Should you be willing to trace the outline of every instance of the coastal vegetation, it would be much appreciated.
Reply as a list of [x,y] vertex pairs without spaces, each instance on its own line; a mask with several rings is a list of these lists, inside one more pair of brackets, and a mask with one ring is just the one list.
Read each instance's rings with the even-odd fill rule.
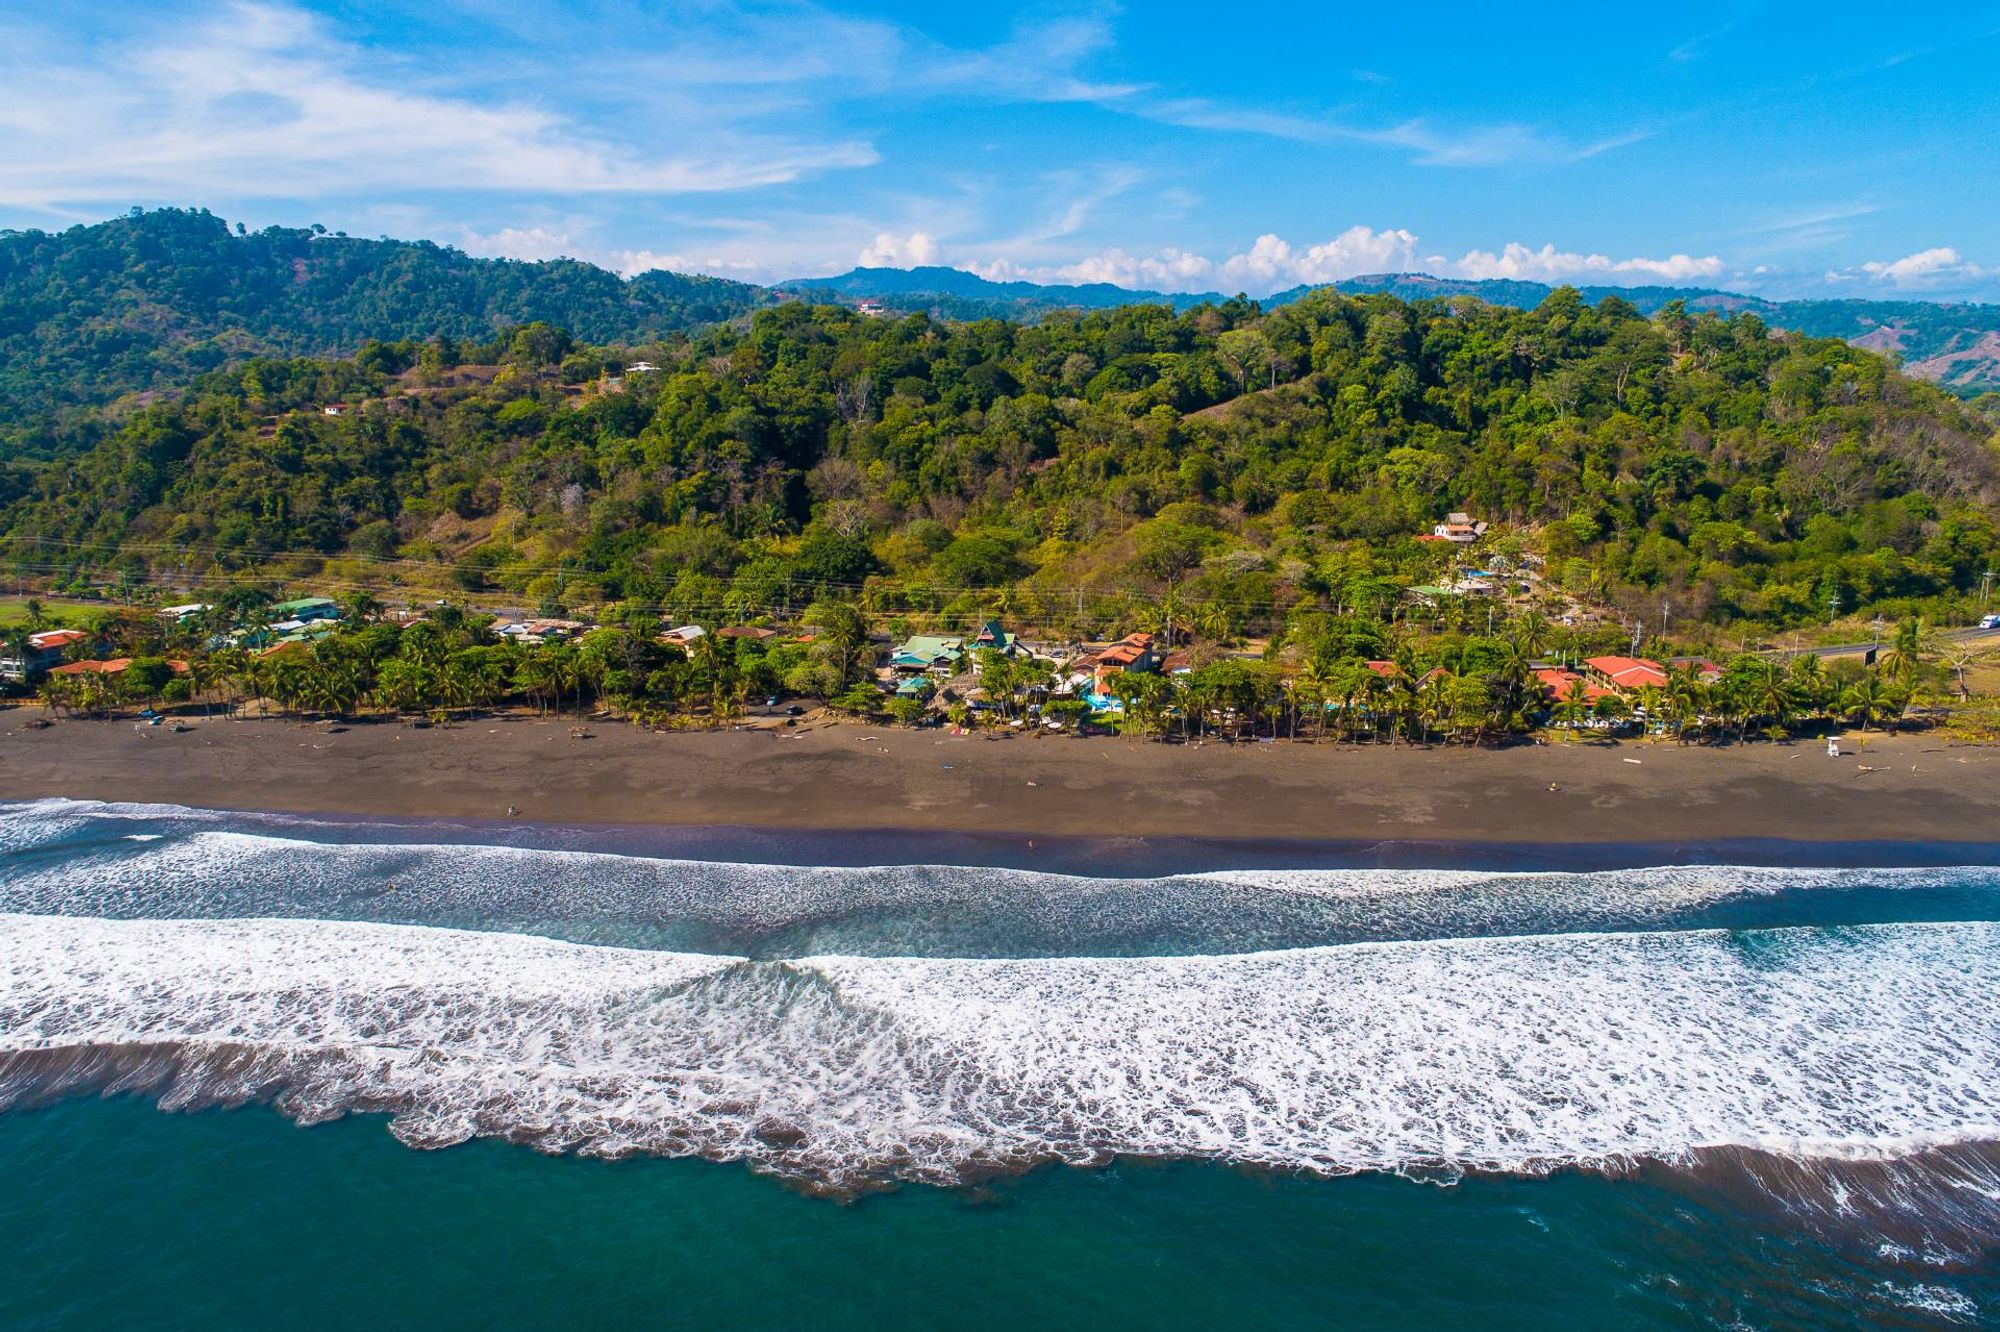
[[[566,639],[530,643],[496,634],[489,619],[450,602],[396,618],[365,597],[315,639],[266,647],[226,646],[218,629],[255,602],[242,597],[175,624],[137,610],[102,615],[71,655],[88,664],[115,653],[116,671],[55,671],[40,682],[39,696],[55,712],[87,716],[150,706],[346,718],[369,715],[448,721],[482,710],[529,707],[542,714],[611,717],[671,730],[735,725],[784,698],[811,699],[838,713],[886,724],[1109,731],[1166,741],[1271,738],[1316,742],[1489,743],[1546,731],[1567,739],[1648,730],[1682,744],[1777,739],[1849,723],[1864,731],[1901,725],[1916,706],[1964,695],[1965,670],[1987,654],[1945,642],[1914,620],[1901,626],[1873,661],[1739,654],[1723,662],[1683,661],[1663,666],[1656,683],[1600,689],[1585,676],[1537,665],[1547,653],[1569,660],[1594,646],[1590,636],[1559,631],[1529,615],[1498,635],[1385,630],[1355,615],[1303,621],[1281,648],[1259,659],[1194,648],[1174,670],[1117,671],[1100,676],[1101,696],[1075,687],[1073,662],[981,648],[954,689],[890,695],[878,687],[875,625],[849,602],[823,601],[804,610],[795,633],[699,634],[684,643],[661,634],[650,609],[629,606]],[[26,626],[6,630],[11,651],[22,652]]]
[[[171,398],[89,415],[89,428],[0,464],[0,570],[38,610],[6,621],[11,660],[49,655],[25,639],[58,593],[194,606],[187,616],[113,615],[65,655],[124,664],[50,676],[49,702],[82,713],[145,701],[446,718],[497,705],[616,714],[657,726],[733,724],[758,700],[808,699],[876,720],[1113,725],[1133,736],[1488,741],[1551,726],[1569,735],[1638,724],[1683,740],[1744,739],[1842,720],[1868,727],[1968,689],[1964,645],[1919,626],[1967,625],[1986,609],[2000,542],[2000,462],[1991,403],[1961,403],[1860,347],[1775,331],[1758,317],[1554,289],[1534,308],[1317,290],[1269,308],[1244,299],[1045,313],[1032,324],[753,300],[746,290],[656,288],[649,337],[604,342],[624,314],[507,323],[502,312],[548,298],[568,314],[586,308],[594,279],[553,266],[465,269],[453,252],[284,232],[232,235],[208,214],[146,214],[93,232],[100,262],[17,266],[8,282],[110,282],[166,253],[187,290],[173,305],[248,329],[283,304],[257,281],[211,289],[189,246],[260,247],[345,293],[286,336],[337,344],[361,327],[421,326],[427,336],[365,341],[354,356],[259,355],[184,378]],[[993,623],[1038,646],[929,685],[879,669],[885,644]],[[1643,647],[1662,663],[1643,689],[1590,687],[1564,666]],[[1871,622],[1884,646],[1874,667],[1772,651]],[[350,613],[336,630],[279,625],[286,589],[338,594]],[[1153,669],[1102,669],[1086,645],[1138,634],[1157,644]],[[492,632],[501,611],[576,620],[547,640]],[[66,403],[61,367],[6,361]]]
[[[491,340],[370,343],[352,360],[265,359],[199,379],[181,399],[139,410],[98,446],[56,464],[14,463],[0,486],[0,572],[51,587],[318,580],[328,589],[462,593],[558,612],[633,601],[683,619],[784,616],[823,596],[854,600],[874,613],[951,619],[989,610],[1082,639],[1168,608],[1206,615],[1217,641],[1281,637],[1296,616],[1335,613],[1471,628],[1490,608],[1464,596],[1409,597],[1468,572],[1532,573],[1547,610],[1621,625],[1703,627],[1740,640],[1854,613],[1947,622],[1973,615],[2000,547],[1993,420],[1846,344],[1775,334],[1754,316],[1654,314],[1560,290],[1534,311],[1317,293],[1268,313],[1240,299],[1184,312],[1141,306],[1020,325],[867,318],[840,307],[787,304],[708,331],[628,350],[585,345],[542,323]],[[1479,549],[1419,539],[1457,508],[1494,523]]]

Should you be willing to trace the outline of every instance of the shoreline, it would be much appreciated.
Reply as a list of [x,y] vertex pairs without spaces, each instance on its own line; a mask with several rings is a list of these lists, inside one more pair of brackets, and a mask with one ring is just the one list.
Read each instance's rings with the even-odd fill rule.
[[247,812],[617,829],[737,829],[788,837],[913,833],[968,834],[981,838],[1151,839],[1360,847],[1379,842],[1561,847],[1775,840],[1796,843],[1991,844],[2000,840],[2000,749],[1915,735],[1848,737],[1838,760],[1811,743],[1700,747],[1648,741],[1553,743],[1490,749],[1264,742],[1170,746],[1122,739],[972,735],[827,723],[736,731],[656,733],[619,723],[593,723],[591,739],[572,739],[573,719],[503,714],[430,729],[377,720],[330,726],[279,719],[187,718],[186,732],[119,721],[61,719],[41,730],[27,725],[38,710],[0,712],[0,799],[74,798]]

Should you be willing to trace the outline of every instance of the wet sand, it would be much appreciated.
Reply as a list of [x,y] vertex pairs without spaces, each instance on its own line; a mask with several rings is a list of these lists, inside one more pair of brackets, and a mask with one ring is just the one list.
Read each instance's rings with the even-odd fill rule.
[[60,720],[41,730],[28,725],[36,710],[0,712],[0,798],[72,797],[230,809],[426,818],[520,818],[539,822],[1001,832],[1164,837],[1556,843],[1665,842],[1769,837],[1823,841],[2000,842],[2000,750],[1921,736],[1869,736],[1861,752],[1830,759],[1819,742],[1710,748],[1646,742],[1521,745],[1500,749],[1355,747],[1301,742],[1171,745],[1104,738],[969,736],[835,724],[749,731],[663,734],[598,722],[587,740],[571,737],[572,720],[511,716],[422,729],[389,722],[354,723],[341,730],[280,719],[196,720],[185,733],[123,721]]

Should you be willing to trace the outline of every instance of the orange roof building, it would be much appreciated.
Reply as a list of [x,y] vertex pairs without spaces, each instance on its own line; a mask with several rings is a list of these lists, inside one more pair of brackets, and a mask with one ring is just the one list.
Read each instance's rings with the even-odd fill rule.
[[1622,690],[1664,686],[1667,681],[1666,670],[1660,663],[1647,659],[1613,655],[1588,658],[1582,663],[1592,675],[1615,689]]

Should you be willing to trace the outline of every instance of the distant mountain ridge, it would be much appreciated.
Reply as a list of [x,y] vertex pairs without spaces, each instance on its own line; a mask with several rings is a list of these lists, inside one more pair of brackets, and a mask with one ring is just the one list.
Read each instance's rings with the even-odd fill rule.
[[1046,308],[1107,308],[1136,303],[1168,303],[1182,309],[1226,299],[1220,292],[1172,293],[1124,288],[1108,283],[1072,285],[1035,283],[1026,281],[994,281],[963,270],[939,266],[924,266],[908,269],[861,267],[833,277],[792,279],[773,285],[776,290],[805,294],[828,294],[854,299],[882,299],[912,296],[945,296],[1005,305],[1014,304]]
[[[1648,315],[1678,299],[1694,311],[1751,312],[1772,326],[1820,337],[1839,337],[1860,346],[1901,357],[1906,371],[1964,395],[2000,390],[2000,305],[1852,299],[1775,301],[1751,295],[1701,287],[1585,285],[1577,288],[1589,304],[1616,296]],[[861,268],[834,277],[792,280],[776,285],[779,291],[855,300],[878,299],[898,308],[933,308],[956,317],[1032,317],[1065,308],[1100,309],[1135,303],[1165,303],[1179,310],[1226,298],[1217,293],[1166,293],[1104,284],[1066,285],[992,281],[962,270],[928,266],[909,270]],[[1328,284],[1303,284],[1259,299],[1268,310],[1328,288],[1349,294],[1380,293],[1410,301],[1470,296],[1491,304],[1533,309],[1556,288],[1548,283],[1507,279],[1450,279],[1419,273],[1362,275]]]
[[435,243],[347,237],[305,228],[234,229],[206,210],[161,209],[55,232],[0,231],[0,449],[44,446],[67,423],[126,394],[181,388],[196,375],[258,355],[349,354],[367,339],[490,338],[503,327],[545,320],[591,342],[635,341],[715,323],[778,299],[763,288],[721,279],[655,271],[627,280],[594,265],[567,259],[538,263],[480,258]]

